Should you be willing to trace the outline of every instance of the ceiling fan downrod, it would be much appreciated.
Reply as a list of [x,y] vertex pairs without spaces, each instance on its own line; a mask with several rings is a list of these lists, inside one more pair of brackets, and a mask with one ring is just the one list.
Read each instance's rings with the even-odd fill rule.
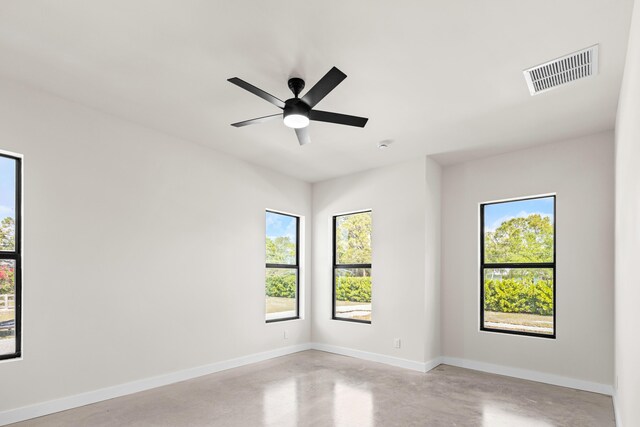
[[290,89],[294,94],[295,98],[299,98],[299,94],[301,93],[305,86],[305,82],[301,78],[293,77],[295,78],[290,78],[288,81],[288,86]]

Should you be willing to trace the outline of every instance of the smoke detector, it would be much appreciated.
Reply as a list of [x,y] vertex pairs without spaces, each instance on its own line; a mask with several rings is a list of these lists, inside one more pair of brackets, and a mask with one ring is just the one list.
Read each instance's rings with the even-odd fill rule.
[[590,47],[533,67],[523,71],[530,93],[533,96],[556,88],[560,86],[576,80],[597,75],[598,71],[598,51],[599,45],[595,45]]

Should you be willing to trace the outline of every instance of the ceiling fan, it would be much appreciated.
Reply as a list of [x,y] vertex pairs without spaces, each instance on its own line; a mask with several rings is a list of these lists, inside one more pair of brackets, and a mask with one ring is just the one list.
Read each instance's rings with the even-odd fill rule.
[[323,77],[300,99],[299,95],[305,86],[304,80],[297,78],[288,79],[288,86],[294,94],[294,98],[283,101],[256,87],[236,77],[228,79],[228,81],[262,98],[283,110],[282,113],[275,114],[235,123],[231,126],[240,127],[265,122],[282,116],[284,123],[287,127],[294,128],[300,145],[304,145],[311,142],[307,128],[310,120],[353,126],[362,127],[366,125],[368,118],[359,117],[317,110],[313,109],[320,101],[348,76],[335,67],[334,67]]

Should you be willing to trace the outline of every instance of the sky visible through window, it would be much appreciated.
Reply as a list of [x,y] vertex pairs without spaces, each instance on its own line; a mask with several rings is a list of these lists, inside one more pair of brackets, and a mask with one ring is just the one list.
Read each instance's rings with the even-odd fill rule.
[[10,217],[15,219],[15,160],[3,157],[0,156],[0,220],[6,217]]
[[287,236],[295,243],[296,231],[296,217],[287,216],[267,211],[266,214],[266,233],[267,237],[274,238],[282,236],[283,237]]
[[503,222],[516,217],[526,217],[532,214],[539,214],[544,217],[546,216],[550,218],[552,223],[554,222],[554,208],[553,197],[541,198],[494,204],[485,206],[484,218],[485,224],[485,231],[495,231]]

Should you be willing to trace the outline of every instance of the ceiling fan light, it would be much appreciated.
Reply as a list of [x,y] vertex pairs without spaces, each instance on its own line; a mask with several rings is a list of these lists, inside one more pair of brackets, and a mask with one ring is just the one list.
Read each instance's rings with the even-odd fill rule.
[[302,114],[289,114],[284,117],[284,123],[287,127],[296,129],[301,128],[307,127],[309,124],[309,117]]

